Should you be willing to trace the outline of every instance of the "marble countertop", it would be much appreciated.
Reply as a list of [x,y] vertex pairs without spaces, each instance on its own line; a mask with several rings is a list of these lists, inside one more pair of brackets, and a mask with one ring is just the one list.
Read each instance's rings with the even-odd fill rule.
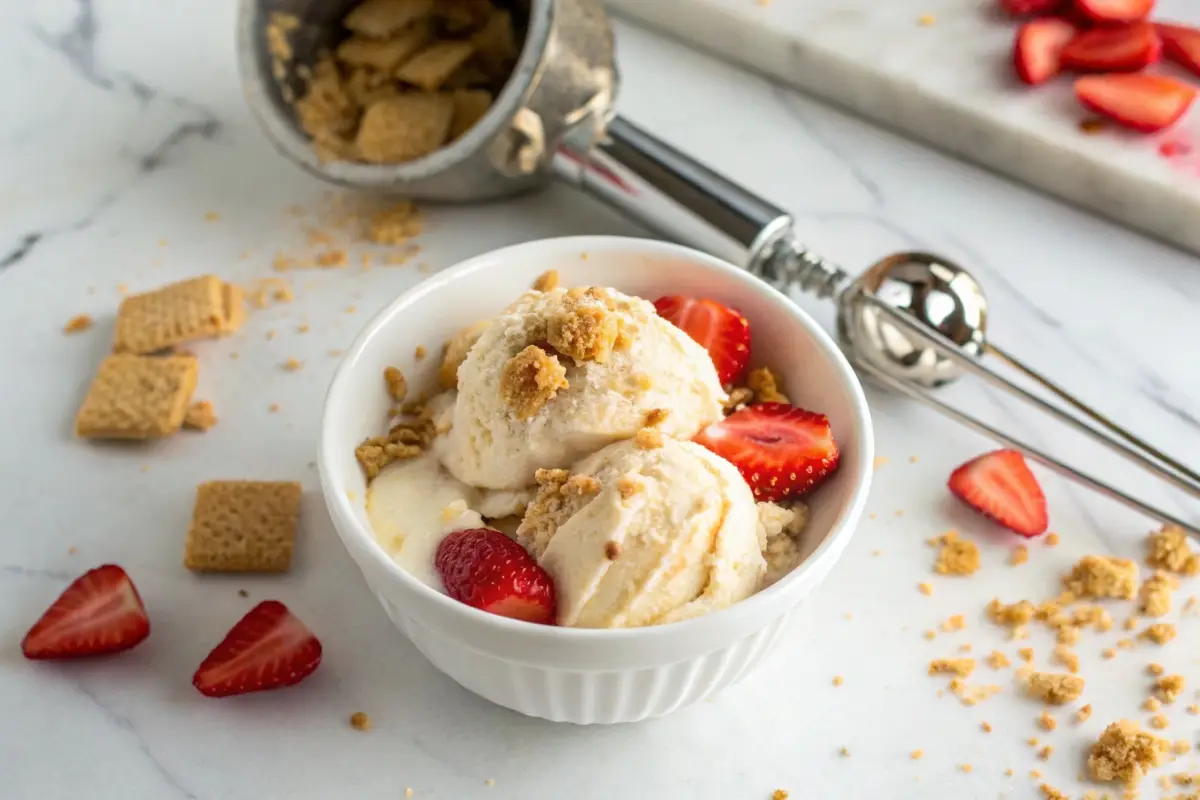
[[[10,110],[0,120],[0,376],[3,535],[0,544],[0,794],[7,798],[400,798],[410,786],[415,798],[705,798],[766,800],[776,788],[803,798],[1036,797],[1042,780],[1079,798],[1083,754],[1107,722],[1126,717],[1147,723],[1148,662],[1194,677],[1200,654],[1200,619],[1178,613],[1190,586],[1175,595],[1179,638],[1162,648],[1144,644],[1101,658],[1126,633],[1086,634],[1077,647],[1094,713],[1084,725],[1062,712],[1055,732],[1038,729],[1039,705],[1021,695],[1012,670],[979,669],[970,682],[999,684],[1001,694],[967,708],[925,672],[931,658],[1032,646],[1045,667],[1053,644],[1043,630],[1018,645],[985,620],[988,600],[1052,597],[1060,574],[1080,555],[1096,552],[1139,558],[1150,521],[1048,474],[1044,480],[1059,546],[1033,541],[1027,565],[1006,565],[1015,541],[952,504],[943,483],[953,467],[989,443],[902,399],[871,391],[882,464],[865,519],[846,555],[762,669],[722,695],[666,719],[613,728],[575,728],[524,718],[475,698],[436,671],[392,628],[336,539],[319,496],[313,462],[321,399],[337,357],[373,312],[432,271],[505,243],[561,234],[640,232],[582,196],[557,188],[502,205],[428,209],[421,255],[405,266],[287,272],[296,300],[254,312],[238,337],[203,345],[199,396],[213,400],[222,422],[204,435],[180,435],[151,447],[96,447],[72,439],[71,421],[91,372],[107,347],[119,294],[210,271],[245,284],[273,276],[272,257],[305,247],[304,223],[288,207],[319,208],[329,191],[275,156],[243,108],[233,62],[233,5],[121,0],[48,0],[0,8],[0,51]],[[1200,338],[1200,275],[1196,260],[629,26],[618,24],[623,113],[795,212],[803,235],[818,249],[855,269],[894,249],[928,248],[970,265],[991,296],[994,339],[1187,461],[1200,449],[1200,378],[1191,344]],[[194,485],[208,478],[300,479],[306,490],[296,564],[286,577],[195,577],[179,566]],[[154,618],[154,635],[131,654],[91,663],[33,664],[19,656],[18,641],[28,626],[75,574],[109,560],[130,570]],[[287,602],[325,642],[325,663],[311,680],[292,690],[223,701],[206,700],[188,684],[195,666],[241,612],[268,596]],[[949,397],[1191,520],[1197,506],[985,388],[963,384]],[[953,526],[980,544],[984,565],[972,579],[933,577],[927,538]],[[1191,687],[1167,712],[1170,738],[1198,744]],[[926,640],[922,634],[956,613],[966,615],[967,629]],[[83,312],[97,318],[96,328],[72,337],[60,333],[67,320]],[[351,730],[346,717],[361,709],[375,720],[369,734]],[[830,308],[803,297],[798,301],[828,326]],[[1199,770],[1198,759],[1184,755],[1163,773]],[[1055,748],[1046,762],[1025,741],[1032,736]],[[305,363],[296,373],[280,368],[289,357]]]

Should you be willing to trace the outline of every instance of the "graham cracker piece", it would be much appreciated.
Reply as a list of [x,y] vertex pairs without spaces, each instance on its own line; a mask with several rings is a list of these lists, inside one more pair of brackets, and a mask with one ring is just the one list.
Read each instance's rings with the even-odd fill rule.
[[186,411],[183,424],[187,427],[196,430],[205,431],[216,425],[218,421],[212,403],[208,401],[198,401],[191,404]]
[[211,481],[197,487],[193,516],[185,547],[184,565],[190,570],[204,572],[284,572],[289,571],[302,494],[299,482],[236,481]]
[[432,27],[425,21],[421,21],[384,40],[355,36],[344,41],[337,47],[336,54],[339,61],[351,67],[367,67],[382,73],[390,74],[398,67],[428,43],[432,37]]
[[348,157],[353,154],[351,141],[361,110],[355,98],[348,91],[342,80],[338,66],[330,56],[319,60],[313,68],[306,92],[295,104],[296,114],[305,132],[311,137],[315,151],[322,161],[330,161]]
[[223,317],[220,329],[221,335],[227,335],[236,332],[244,322],[245,318],[244,299],[244,293],[241,287],[236,284],[222,283],[222,305]]
[[127,297],[121,302],[117,316],[114,352],[144,354],[163,350],[177,344],[202,338],[215,336],[223,332],[227,317],[224,285],[217,276],[207,275],[178,282],[153,291]]
[[472,128],[488,111],[493,101],[491,93],[482,89],[462,89],[454,91],[451,95],[453,102],[453,112],[449,135],[449,140],[455,140]]
[[196,384],[198,369],[196,360],[190,356],[149,357],[124,354],[108,355],[101,364],[76,417],[76,433],[79,437],[94,439],[147,439],[171,435],[181,428],[189,401]]
[[454,110],[453,100],[446,94],[415,92],[379,100],[365,110],[356,140],[358,155],[367,163],[395,163],[413,160],[434,152],[445,142],[449,132]]
[[501,370],[499,388],[501,397],[518,420],[527,420],[533,417],[549,402],[554,398],[559,390],[568,388],[565,369],[555,356],[547,353],[535,345],[530,345],[509,360]]
[[437,14],[446,29],[456,34],[478,28],[487,22],[494,9],[490,0],[457,0],[449,3],[443,2],[438,4]]
[[491,79],[504,79],[513,62],[517,59],[519,52],[511,14],[507,10],[494,9],[482,28],[472,35],[470,41],[474,45],[476,53],[474,60]]
[[416,86],[428,92],[437,91],[474,53],[474,45],[467,41],[442,40],[435,42],[416,54],[396,70],[395,75],[402,82]]
[[389,37],[421,19],[428,17],[434,12],[435,0],[366,0],[348,13],[343,20],[344,26],[355,33],[374,38],[381,39]]

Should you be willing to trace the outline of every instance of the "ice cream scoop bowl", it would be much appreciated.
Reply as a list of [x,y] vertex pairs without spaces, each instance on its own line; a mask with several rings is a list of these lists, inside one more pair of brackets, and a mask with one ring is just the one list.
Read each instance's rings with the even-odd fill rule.
[[[711,256],[663,242],[610,237],[576,237],[531,242],[487,253],[445,270],[396,299],[365,327],[337,369],[326,399],[322,423],[319,464],[323,494],[339,536],[392,621],[433,664],[464,687],[496,703],[531,716],[583,724],[628,722],[666,714],[714,694],[745,676],[774,648],[801,601],[824,580],[845,548],[861,516],[871,481],[873,446],[871,420],[859,381],[834,342],[811,318],[780,293],[735,266]],[[768,364],[783,377],[785,390],[795,403],[827,414],[843,454],[838,472],[811,497],[811,518],[804,535],[802,564],[780,582],[733,606],[695,619],[644,628],[601,630],[539,626],[488,614],[457,602],[426,585],[395,563],[374,537],[365,512],[366,482],[353,451],[364,438],[380,434],[390,405],[380,376],[387,365],[401,368],[415,391],[436,383],[437,358],[415,359],[418,344],[434,353],[462,327],[497,313],[547,269],[556,269],[564,286],[602,285],[649,299],[681,289],[732,304],[748,317],[754,334],[754,364]]]

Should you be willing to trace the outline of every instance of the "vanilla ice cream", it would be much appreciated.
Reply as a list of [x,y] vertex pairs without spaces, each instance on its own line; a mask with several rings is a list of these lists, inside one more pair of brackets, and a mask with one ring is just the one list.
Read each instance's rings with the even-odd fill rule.
[[456,371],[458,392],[450,433],[437,443],[443,463],[456,478],[471,486],[490,489],[517,489],[532,485],[537,469],[565,467],[610,443],[632,437],[655,411],[665,415],[656,425],[664,436],[689,439],[705,426],[721,418],[725,396],[709,354],[681,330],[657,315],[652,303],[607,289],[556,289],[548,292],[530,291],[488,324]]
[[517,537],[554,579],[558,598],[558,624],[577,627],[620,628],[672,622],[697,616],[728,606],[753,594],[760,587],[767,567],[760,549],[760,514],[749,487],[732,464],[695,443],[664,438],[660,446],[646,449],[633,440],[612,444],[575,464],[571,469],[539,472],[540,491],[517,532]]

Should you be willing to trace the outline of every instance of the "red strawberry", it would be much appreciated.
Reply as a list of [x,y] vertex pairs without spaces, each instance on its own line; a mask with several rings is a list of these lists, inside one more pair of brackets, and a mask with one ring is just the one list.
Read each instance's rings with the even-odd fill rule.
[[1125,23],[1141,21],[1150,16],[1155,4],[1155,0],[1074,0],[1076,8],[1086,16],[1094,21],[1102,23]]
[[1072,69],[1087,71],[1111,72],[1137,71],[1159,60],[1162,52],[1162,44],[1153,25],[1146,23],[1137,23],[1119,27],[1100,27],[1081,32],[1061,50],[1061,59],[1063,66]]
[[1000,4],[1008,13],[1020,16],[1053,14],[1067,4],[1068,0],[1000,0]]
[[837,469],[840,455],[827,418],[823,415],[783,403],[763,403],[747,407],[705,428],[695,438],[696,442],[729,461],[737,467],[759,501],[771,501],[801,495],[813,489]]
[[960,466],[949,476],[948,487],[951,492],[975,510],[1024,537],[1033,537],[1046,532],[1048,521],[1045,496],[1021,453],[1014,450],[999,450],[987,453]]
[[241,618],[204,660],[193,677],[193,685],[205,696],[222,697],[281,688],[299,683],[315,671],[321,663],[322,646],[309,629],[280,602],[269,600],[260,603]]
[[1015,41],[1013,55],[1017,76],[1028,85],[1039,85],[1057,75],[1060,70],[1060,54],[1064,46],[1077,35],[1078,31],[1074,25],[1063,19],[1054,16],[1027,22],[1019,28]]
[[1183,66],[1196,74],[1200,76],[1200,29],[1179,25],[1159,23],[1155,26],[1158,34],[1163,44],[1165,55],[1171,60]]
[[1196,96],[1196,89],[1182,82],[1166,77],[1137,74],[1090,75],[1075,81],[1075,93],[1083,105],[1130,128],[1147,133],[1162,130],[1175,123],[1186,113]]
[[22,640],[22,652],[29,659],[62,659],[118,652],[133,648],[150,634],[150,625],[144,606],[135,586],[121,567],[109,564],[92,569],[75,580],[37,621]]
[[738,312],[714,300],[700,299],[679,295],[659,297],[654,304],[659,315],[681,329],[710,353],[720,381],[724,386],[736,382],[744,373],[750,358],[750,329],[748,321]]
[[554,624],[556,615],[556,599],[553,581],[543,568],[517,543],[499,531],[485,527],[452,532],[443,539],[436,552],[435,565],[449,597],[478,609],[498,615],[540,624]]

